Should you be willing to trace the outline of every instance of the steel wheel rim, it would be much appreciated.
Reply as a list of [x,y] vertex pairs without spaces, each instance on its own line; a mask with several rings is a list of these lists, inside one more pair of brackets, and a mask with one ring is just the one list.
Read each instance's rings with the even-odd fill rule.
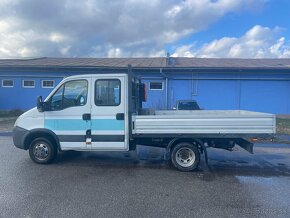
[[195,159],[195,153],[189,148],[180,148],[176,153],[175,158],[176,156],[176,161],[180,166],[185,167],[189,167],[193,165],[195,161],[196,157]]
[[33,151],[33,155],[39,160],[44,160],[48,157],[49,153],[49,149],[47,145],[48,144],[42,143],[37,143],[34,147]]

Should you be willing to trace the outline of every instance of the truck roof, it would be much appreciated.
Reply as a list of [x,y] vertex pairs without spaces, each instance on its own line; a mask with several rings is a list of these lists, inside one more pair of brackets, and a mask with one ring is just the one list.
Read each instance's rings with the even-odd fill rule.
[[81,78],[90,78],[95,77],[108,75],[113,76],[117,76],[115,77],[127,75],[126,73],[117,73],[119,74],[113,73],[99,73],[97,74],[84,74],[76,75],[65,77],[65,79],[72,79],[76,78],[74,79]]

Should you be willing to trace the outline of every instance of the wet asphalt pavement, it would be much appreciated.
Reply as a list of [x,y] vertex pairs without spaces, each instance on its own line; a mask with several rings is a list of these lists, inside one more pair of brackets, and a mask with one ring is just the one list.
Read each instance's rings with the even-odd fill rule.
[[290,144],[258,144],[255,148],[255,154],[251,155],[242,150],[231,152],[221,150],[209,149],[209,168],[202,162],[198,171],[187,173],[179,172],[172,168],[168,162],[164,160],[163,150],[138,146],[137,152],[107,153],[65,152],[59,155],[56,161],[50,165],[37,165],[30,160],[27,152],[14,147],[10,136],[1,135],[0,143],[0,217],[290,217]]

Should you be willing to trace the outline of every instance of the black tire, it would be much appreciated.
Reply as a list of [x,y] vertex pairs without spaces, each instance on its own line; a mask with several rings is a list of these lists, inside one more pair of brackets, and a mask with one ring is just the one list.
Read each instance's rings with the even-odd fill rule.
[[30,157],[35,163],[42,164],[46,164],[50,163],[56,158],[57,154],[57,150],[55,146],[56,145],[53,145],[51,141],[45,138],[41,137],[39,138],[37,138],[32,141],[29,148],[29,153]]
[[186,172],[195,170],[198,166],[200,161],[200,153],[197,147],[197,146],[187,142],[182,142],[178,144],[172,149],[171,156],[171,161],[175,168],[181,171]]

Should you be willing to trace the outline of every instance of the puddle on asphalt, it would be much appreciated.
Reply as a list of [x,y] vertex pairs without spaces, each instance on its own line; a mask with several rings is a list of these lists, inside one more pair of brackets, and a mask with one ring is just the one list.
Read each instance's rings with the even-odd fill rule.
[[275,179],[272,177],[268,178],[270,177],[264,177],[248,176],[235,176],[235,178],[237,178],[240,183],[244,183],[247,184],[251,183],[261,185],[271,185],[269,186],[275,185]]
[[266,208],[272,208],[270,207],[281,208],[289,208],[290,202],[290,191],[289,187],[290,181],[290,177],[281,176],[273,177],[248,176],[235,176],[238,182],[247,189],[249,194],[251,198]]

